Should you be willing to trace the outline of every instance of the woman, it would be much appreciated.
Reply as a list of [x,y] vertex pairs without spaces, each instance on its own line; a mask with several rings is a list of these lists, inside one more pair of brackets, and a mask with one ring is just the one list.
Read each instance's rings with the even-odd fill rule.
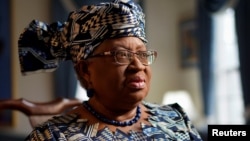
[[79,10],[70,13],[68,20],[65,24],[55,23],[50,25],[34,20],[25,31],[21,34],[19,42],[19,51],[22,73],[24,74],[36,71],[40,71],[53,70],[58,67],[58,62],[65,60],[72,60],[74,64],[77,76],[82,85],[87,91],[89,97],[89,101],[84,101],[82,105],[66,114],[55,117],[35,128],[25,140],[111,140],[201,140],[200,136],[193,126],[185,113],[178,104],[167,105],[163,106],[151,104],[143,101],[147,95],[150,87],[151,73],[150,65],[153,63],[157,55],[156,51],[150,50],[146,47],[144,16],[140,7],[132,1],[119,0],[109,3],[103,3],[98,5],[84,6]]

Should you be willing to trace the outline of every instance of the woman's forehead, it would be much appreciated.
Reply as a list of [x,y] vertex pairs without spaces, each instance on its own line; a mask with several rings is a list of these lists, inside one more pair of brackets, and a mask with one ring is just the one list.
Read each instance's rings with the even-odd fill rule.
[[121,38],[116,38],[108,39],[102,42],[96,50],[111,50],[122,49],[122,48],[130,50],[131,49],[144,48],[146,47],[144,42],[140,39],[136,37],[119,37]]

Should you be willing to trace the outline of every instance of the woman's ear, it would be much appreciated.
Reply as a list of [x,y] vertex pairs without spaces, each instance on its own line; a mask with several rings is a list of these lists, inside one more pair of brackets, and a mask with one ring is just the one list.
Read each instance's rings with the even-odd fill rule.
[[75,65],[75,69],[77,76],[77,77],[81,83],[83,85],[84,85],[85,88],[88,88],[88,83],[90,79],[90,76],[88,68],[89,64],[88,61],[84,60],[82,60]]

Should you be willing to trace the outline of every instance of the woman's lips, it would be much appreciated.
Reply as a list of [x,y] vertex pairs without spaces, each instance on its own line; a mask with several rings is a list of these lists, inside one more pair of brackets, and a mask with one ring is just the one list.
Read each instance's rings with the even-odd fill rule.
[[146,84],[144,79],[137,77],[136,78],[130,79],[129,84],[128,82],[128,87],[135,89],[142,89],[146,87]]

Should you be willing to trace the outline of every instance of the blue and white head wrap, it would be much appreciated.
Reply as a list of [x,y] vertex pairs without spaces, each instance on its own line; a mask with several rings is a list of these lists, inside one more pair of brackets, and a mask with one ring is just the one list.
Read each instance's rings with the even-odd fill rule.
[[141,8],[139,5],[130,0],[116,0],[112,2],[101,3],[97,5],[87,5],[76,11],[70,13],[66,22],[62,24],[59,22],[53,23],[49,25],[37,20],[33,20],[20,36],[18,43],[19,47],[19,52],[21,71],[24,74],[31,72],[52,71],[58,67],[60,61],[68,60],[72,60],[74,64],[75,64],[81,60],[87,59],[88,57],[105,39],[131,36],[140,38],[143,42],[147,42],[145,35],[145,18]]

